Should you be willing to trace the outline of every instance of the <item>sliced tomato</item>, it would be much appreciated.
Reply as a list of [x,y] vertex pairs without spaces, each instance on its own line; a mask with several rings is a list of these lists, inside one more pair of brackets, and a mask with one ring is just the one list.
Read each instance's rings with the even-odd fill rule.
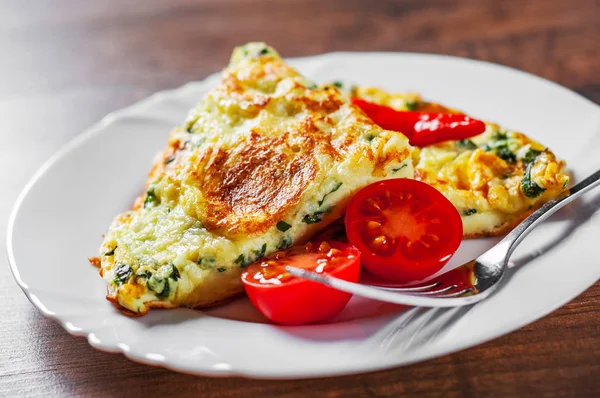
[[276,323],[288,325],[297,325],[313,323],[329,318],[341,311],[351,298],[351,294],[339,291],[318,283],[293,276],[286,272],[285,266],[289,265],[333,276],[348,281],[357,282],[360,275],[360,252],[353,246],[339,242],[316,241],[303,245],[295,246],[267,257],[260,261],[249,266],[241,276],[247,295],[256,308],[269,319]]
[[367,270],[381,278],[402,282],[410,282],[422,280],[438,271],[448,262],[459,246],[462,239],[462,222],[459,214],[450,201],[434,188],[419,181],[407,179],[392,179],[378,182],[365,187],[352,197],[347,207],[345,219],[346,230],[349,241],[361,251],[362,263]]

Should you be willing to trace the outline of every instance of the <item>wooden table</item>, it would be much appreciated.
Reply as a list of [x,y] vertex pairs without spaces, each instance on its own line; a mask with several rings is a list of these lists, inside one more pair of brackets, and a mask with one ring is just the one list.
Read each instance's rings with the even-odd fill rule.
[[[571,88],[600,103],[600,2],[596,0],[497,1],[491,0],[324,1],[178,0],[29,1],[5,0],[0,5],[0,163],[2,191],[0,198],[0,252],[5,250],[5,222],[18,193],[35,170],[62,145],[109,112],[161,90],[204,77],[225,65],[232,47],[249,40],[266,40],[287,56],[311,55],[334,50],[392,50],[444,53],[492,61],[535,73]],[[269,382],[240,379],[214,379],[189,376],[130,362],[122,356],[97,352],[84,339],[72,337],[57,324],[42,317],[19,290],[3,257],[0,272],[0,395],[139,395],[146,393],[157,396],[189,394],[218,397],[243,396],[445,396],[600,396],[600,282],[556,312],[522,329],[481,346],[411,366],[363,375],[314,380]]]

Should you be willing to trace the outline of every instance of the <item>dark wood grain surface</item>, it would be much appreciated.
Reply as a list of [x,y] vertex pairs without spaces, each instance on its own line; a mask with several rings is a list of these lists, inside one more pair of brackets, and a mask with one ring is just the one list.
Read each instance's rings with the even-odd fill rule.
[[[5,0],[0,3],[0,194],[0,252],[5,250],[5,225],[12,205],[28,178],[54,151],[106,114],[160,90],[205,77],[225,65],[232,47],[250,40],[266,40],[287,56],[308,55],[337,50],[388,50],[444,53],[487,60],[526,70],[571,88],[594,101],[600,103],[600,0],[503,0],[409,0],[403,1],[313,0],[263,1],[241,0],[168,1],[101,0]],[[48,396],[189,395],[218,397],[303,396],[349,397],[354,396],[435,396],[452,397],[499,396],[551,396],[596,397],[600,395],[600,283],[565,306],[533,324],[491,342],[461,352],[403,368],[355,376],[299,381],[262,381],[195,377],[133,363],[121,356],[99,352],[88,346],[86,340],[69,336],[59,325],[42,317],[19,290],[3,257],[0,261],[0,396],[44,395]]]

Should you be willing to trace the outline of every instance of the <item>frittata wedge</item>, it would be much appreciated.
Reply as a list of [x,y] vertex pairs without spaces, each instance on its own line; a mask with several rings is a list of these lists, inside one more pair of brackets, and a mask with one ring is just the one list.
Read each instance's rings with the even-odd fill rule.
[[134,314],[144,314],[152,307],[203,307],[217,304],[242,291],[240,276],[244,267],[269,253],[307,239],[343,214],[345,204],[356,190],[381,179],[413,176],[411,149],[404,135],[379,128],[334,87],[319,88],[286,64],[272,48],[262,43],[251,43],[234,50],[230,64],[223,72],[221,82],[190,113],[186,122],[170,134],[167,146],[156,161],[148,177],[145,193],[136,200],[133,209],[117,216],[106,234],[100,250],[100,272],[108,286],[107,298]]

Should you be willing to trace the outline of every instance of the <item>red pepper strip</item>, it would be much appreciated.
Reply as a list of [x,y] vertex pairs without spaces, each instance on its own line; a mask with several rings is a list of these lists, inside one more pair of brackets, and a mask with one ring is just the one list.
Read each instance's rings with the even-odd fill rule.
[[401,132],[408,137],[411,145],[420,146],[426,146],[445,141],[466,139],[483,133],[487,126],[481,121],[461,114],[441,113],[426,113],[411,111],[398,111],[389,107],[368,102],[358,98],[353,98],[352,102],[364,111],[376,124],[385,129]]

